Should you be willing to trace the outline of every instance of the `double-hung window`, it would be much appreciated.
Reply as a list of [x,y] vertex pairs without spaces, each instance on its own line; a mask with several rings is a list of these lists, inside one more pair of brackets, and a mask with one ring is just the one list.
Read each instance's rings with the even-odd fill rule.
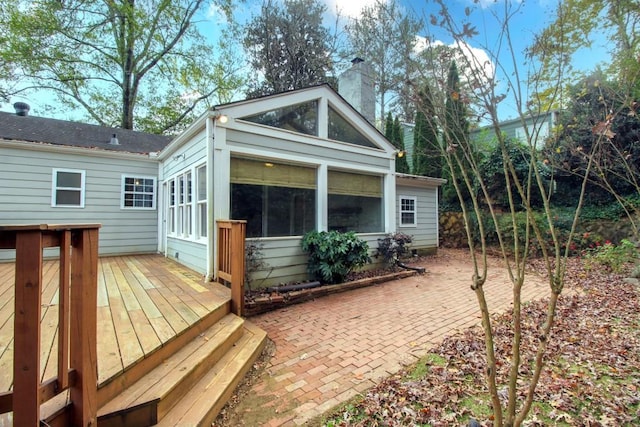
[[84,208],[85,200],[85,170],[53,169],[52,176],[52,199],[51,203],[52,207],[67,207]]
[[206,165],[196,168],[196,176],[197,210],[196,219],[197,235],[199,238],[203,238],[207,236],[207,176]]
[[156,179],[152,177],[132,176],[122,175],[122,192],[121,207],[124,209],[155,209],[155,195]]
[[417,224],[417,197],[401,196],[399,197],[400,217],[400,227],[415,227]]

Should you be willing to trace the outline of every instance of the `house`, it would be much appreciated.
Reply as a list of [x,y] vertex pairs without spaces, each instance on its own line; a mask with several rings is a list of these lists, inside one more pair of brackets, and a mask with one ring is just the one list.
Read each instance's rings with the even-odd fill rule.
[[[534,115],[532,114],[519,118],[503,121],[499,123],[501,132],[509,139],[518,140],[523,143],[528,144],[528,137],[536,149],[542,149],[546,140],[550,135],[558,120],[558,110],[553,110]],[[477,141],[484,147],[491,147],[495,146],[495,136],[493,126],[485,126],[472,130],[470,134],[471,139]]]
[[101,223],[100,254],[160,252],[212,279],[216,274],[216,221],[222,219],[246,219],[248,242],[260,245],[266,268],[253,274],[257,284],[264,285],[306,278],[306,256],[299,247],[303,234],[312,230],[354,230],[369,243],[372,253],[383,235],[399,230],[414,237],[414,250],[435,250],[438,244],[437,191],[442,179],[395,174],[396,149],[361,114],[327,84],[213,107],[175,139],[116,129],[0,112],[0,144],[3,185],[0,191],[0,224],[50,222]]

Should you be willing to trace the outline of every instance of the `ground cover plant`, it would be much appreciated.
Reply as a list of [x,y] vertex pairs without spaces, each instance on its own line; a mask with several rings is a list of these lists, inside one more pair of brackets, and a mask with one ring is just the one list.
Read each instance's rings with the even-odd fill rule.
[[[605,269],[584,269],[584,260],[573,258],[567,265],[567,292],[558,301],[556,320],[547,349],[545,366],[536,389],[533,407],[522,424],[532,426],[631,426],[640,423],[640,286],[623,281],[623,276]],[[465,425],[472,419],[483,425],[493,425],[494,419],[483,372],[487,367],[482,334],[476,327],[447,338],[417,364],[383,381],[364,395],[335,412],[320,424],[327,426],[385,426],[408,425],[432,426]],[[521,381],[517,388],[517,396],[520,402],[524,401],[527,380],[534,372],[535,349],[540,338],[540,323],[546,315],[547,301],[538,301],[524,305],[522,311]],[[493,317],[495,345],[501,355],[496,362],[498,379],[508,376],[513,314],[508,312]],[[501,400],[506,400],[506,388],[498,390]],[[530,267],[540,269],[535,259]]]

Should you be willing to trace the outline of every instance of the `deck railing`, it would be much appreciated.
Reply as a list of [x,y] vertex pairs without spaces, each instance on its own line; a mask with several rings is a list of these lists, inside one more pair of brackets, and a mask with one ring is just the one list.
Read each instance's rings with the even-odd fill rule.
[[[0,413],[13,412],[13,425],[36,427],[40,425],[40,404],[68,390],[72,407],[67,424],[77,426],[95,426],[97,406],[97,372],[96,347],[98,236],[99,224],[61,225],[40,224],[36,225],[0,225],[0,249],[16,249],[15,274],[15,285],[13,391],[0,394]],[[40,379],[41,296],[43,281],[43,249],[60,247],[59,314],[57,354],[58,360],[57,377],[44,383]]]
[[231,311],[235,314],[241,316],[244,310],[244,286],[245,264],[245,247],[246,221],[228,220],[217,220],[218,234],[218,248],[217,275],[218,281],[223,281],[228,283],[231,288]]

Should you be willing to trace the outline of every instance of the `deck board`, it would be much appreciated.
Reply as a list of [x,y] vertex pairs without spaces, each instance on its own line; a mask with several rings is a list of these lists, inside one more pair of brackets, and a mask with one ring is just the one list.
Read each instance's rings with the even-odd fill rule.
[[[216,283],[204,283],[202,275],[160,255],[132,255],[120,257],[103,257],[99,259],[98,268],[97,328],[98,374],[99,384],[107,381],[176,336],[228,300],[230,293],[228,289]],[[43,268],[41,376],[46,379],[55,375],[57,367],[58,301],[59,264],[57,260],[44,262]],[[15,268],[14,263],[0,263],[0,392],[11,390],[13,370],[13,323]]]

